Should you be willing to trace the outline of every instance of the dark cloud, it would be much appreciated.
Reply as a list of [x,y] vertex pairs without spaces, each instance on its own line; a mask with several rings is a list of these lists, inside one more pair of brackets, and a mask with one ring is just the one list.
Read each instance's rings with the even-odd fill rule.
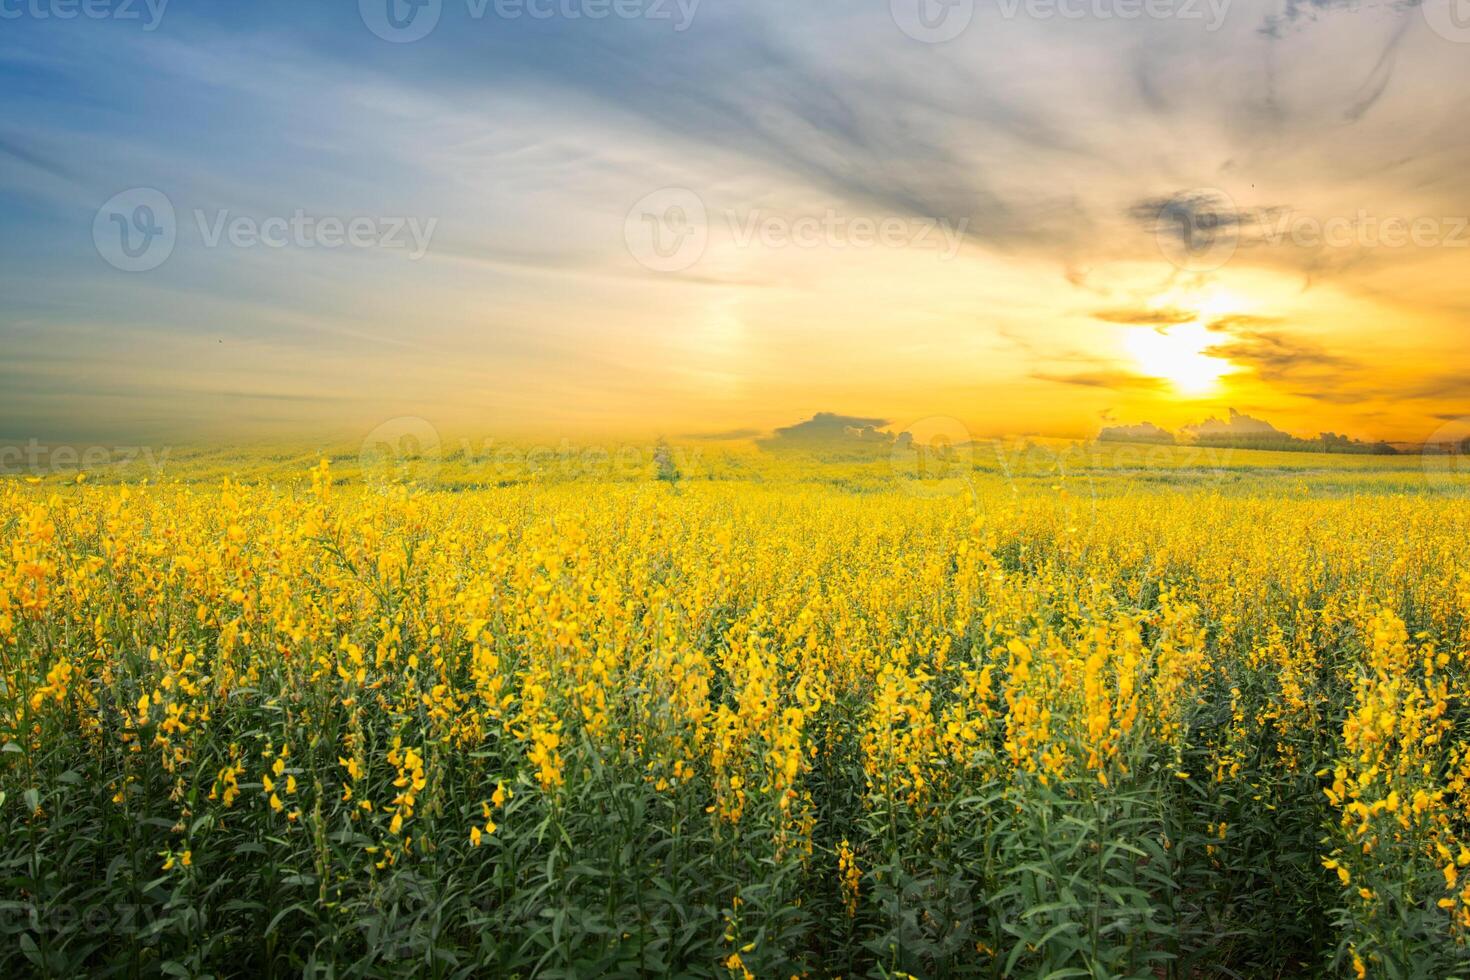
[[1277,225],[1292,209],[1284,205],[1257,205],[1233,200],[1222,191],[1212,188],[1195,188],[1181,191],[1170,197],[1150,197],[1139,200],[1127,209],[1127,216],[1158,240],[1161,246],[1176,251],[1181,259],[1195,256],[1206,257],[1216,247],[1249,248],[1276,241]]
[[[1340,376],[1342,372],[1356,369],[1359,365],[1351,359],[1334,354],[1312,343],[1275,331],[1233,329],[1230,340],[1207,349],[1206,353],[1252,369],[1263,380],[1275,383],[1288,383],[1309,378]],[[1216,321],[1210,328],[1224,330]]]
[[1092,315],[1094,319],[1110,323],[1155,326],[1168,326],[1191,322],[1198,318],[1196,313],[1174,308],[1162,309],[1152,309],[1139,308],[1095,311]]
[[1237,233],[1243,222],[1240,210],[1222,193],[1210,189],[1186,189],[1168,198],[1154,197],[1141,199],[1129,207],[1127,214],[1147,231],[1161,237],[1171,237],[1190,250],[1203,248],[1216,238],[1226,234]]
[[853,416],[827,412],[819,412],[811,418],[789,426],[777,428],[771,438],[759,441],[766,448],[869,447],[890,445],[895,437],[881,429],[890,423],[882,418]]

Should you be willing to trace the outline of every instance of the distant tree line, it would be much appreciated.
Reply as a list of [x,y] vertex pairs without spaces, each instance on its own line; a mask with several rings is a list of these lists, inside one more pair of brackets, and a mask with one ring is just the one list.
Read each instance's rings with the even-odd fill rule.
[[[1257,433],[1226,433],[1200,434],[1185,442],[1190,445],[1237,449],[1377,455],[1395,455],[1400,451],[1385,441],[1363,442],[1338,433],[1324,432],[1314,438],[1304,439],[1277,431]],[[1173,434],[1161,429],[1136,427],[1104,428],[1099,437],[1099,441],[1159,444],[1180,444]],[[1463,451],[1470,451],[1470,439],[1466,439]]]
[[1203,446],[1301,452],[1340,453],[1375,455],[1395,455],[1399,451],[1385,441],[1363,442],[1338,433],[1325,432],[1312,439],[1303,439],[1282,433],[1202,435],[1195,440],[1195,444]]

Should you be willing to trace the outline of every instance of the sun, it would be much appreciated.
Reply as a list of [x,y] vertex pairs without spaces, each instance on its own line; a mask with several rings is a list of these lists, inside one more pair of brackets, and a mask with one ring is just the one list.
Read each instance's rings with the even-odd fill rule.
[[1220,378],[1229,371],[1229,363],[1206,353],[1219,340],[1200,322],[1190,322],[1161,328],[1139,328],[1131,331],[1125,339],[1126,346],[1145,374],[1169,381],[1180,394],[1206,395],[1217,388]]

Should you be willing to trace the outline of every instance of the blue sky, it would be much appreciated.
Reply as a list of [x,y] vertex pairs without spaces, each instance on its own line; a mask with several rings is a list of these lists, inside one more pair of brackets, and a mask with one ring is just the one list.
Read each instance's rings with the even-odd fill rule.
[[[768,430],[826,409],[897,420],[954,416],[974,431],[1082,434],[1111,419],[1181,424],[1234,404],[1294,429],[1414,439],[1463,414],[1465,259],[1454,226],[1470,209],[1466,180],[1470,46],[1439,13],[1412,5],[1154,0],[1157,17],[1119,0],[929,5],[926,23],[900,0],[873,3],[565,0],[535,8],[445,2],[416,11],[394,0],[399,23],[438,14],[431,32],[401,44],[380,37],[389,1],[306,3],[93,4],[94,17],[59,18],[67,0],[0,0],[0,225],[0,438],[153,440],[285,435],[349,437],[399,415],[422,416],[449,430],[556,433]],[[137,188],[161,193],[172,209],[173,250],[148,270],[117,269],[93,234],[134,220]],[[657,269],[637,243],[649,199],[659,221],[699,208],[699,256]],[[1181,258],[1159,211],[1215,221],[1228,200],[1231,255],[1219,267]],[[1424,244],[1386,246],[1362,226],[1394,218],[1435,222]],[[1342,243],[1324,247],[1299,234],[1337,219],[1353,223]],[[361,245],[328,245],[330,223],[366,222]],[[296,217],[312,226],[274,248],[259,235]],[[864,222],[893,231],[892,242],[871,244]]]

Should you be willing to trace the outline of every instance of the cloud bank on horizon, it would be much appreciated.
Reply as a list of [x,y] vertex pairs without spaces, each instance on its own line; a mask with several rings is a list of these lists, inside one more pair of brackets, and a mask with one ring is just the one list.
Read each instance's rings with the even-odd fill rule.
[[0,47],[8,110],[0,125],[0,330],[9,356],[0,368],[0,438],[155,437],[367,431],[389,416],[425,416],[444,429],[769,431],[824,404],[862,404],[898,426],[933,415],[959,418],[978,435],[1025,431],[1088,435],[1104,412],[1176,427],[1232,404],[1306,432],[1330,423],[1361,438],[1418,439],[1470,412],[1462,331],[1470,294],[1465,278],[1470,50],[1437,5],[1103,0],[972,4],[655,0],[363,0],[358,4],[137,4],[138,16],[56,17],[50,0],[34,0],[6,17]]

